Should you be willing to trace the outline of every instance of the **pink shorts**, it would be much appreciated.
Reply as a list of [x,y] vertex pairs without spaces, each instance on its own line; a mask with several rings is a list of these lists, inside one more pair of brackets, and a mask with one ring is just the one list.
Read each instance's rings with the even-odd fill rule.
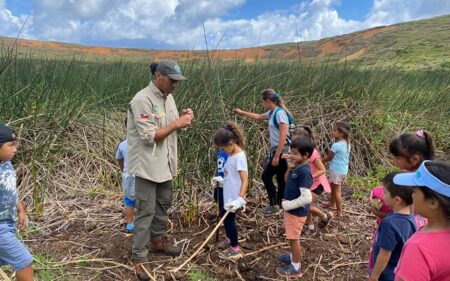
[[344,175],[338,174],[332,171],[330,171],[329,178],[329,182],[336,185],[342,185],[344,183],[346,176]]
[[300,237],[302,230],[307,218],[306,216],[302,217],[296,216],[291,214],[287,211],[283,211],[284,215],[283,222],[285,230],[286,238],[286,239],[291,240],[295,240],[300,239]]

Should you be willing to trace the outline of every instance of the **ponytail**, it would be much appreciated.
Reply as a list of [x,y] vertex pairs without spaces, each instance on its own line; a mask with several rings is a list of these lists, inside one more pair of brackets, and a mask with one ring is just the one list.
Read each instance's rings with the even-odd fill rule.
[[300,136],[304,136],[310,138],[314,144],[315,147],[314,135],[313,130],[310,126],[301,126],[301,127],[294,130],[293,135]]
[[223,127],[225,128],[220,128],[216,133],[214,139],[214,143],[219,146],[224,146],[228,145],[230,141],[234,141],[239,147],[244,148],[245,144],[244,136],[240,127],[236,122],[230,121]]
[[417,154],[420,158],[420,162],[426,160],[432,160],[435,155],[435,151],[433,142],[432,137],[430,133],[424,130],[419,130],[414,133],[405,133],[396,138],[392,140],[389,146],[390,152],[395,156],[400,156],[404,157],[408,159]]
[[292,115],[286,106],[284,100],[278,92],[275,92],[275,90],[268,88],[270,89],[266,89],[261,92],[261,97],[263,100],[267,100],[268,99],[275,103],[278,106],[282,108],[288,114],[292,116]]
[[423,132],[424,138],[428,148],[428,155],[429,159],[433,159],[435,155],[435,151],[433,142],[432,137],[428,131],[422,130]]
[[301,129],[303,129],[308,135],[312,140],[314,140],[314,136],[313,129],[311,127],[307,126],[302,126]]

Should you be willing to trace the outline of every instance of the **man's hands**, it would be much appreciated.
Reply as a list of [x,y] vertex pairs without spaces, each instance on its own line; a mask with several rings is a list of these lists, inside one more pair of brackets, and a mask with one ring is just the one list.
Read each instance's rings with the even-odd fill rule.
[[182,109],[181,114],[181,116],[175,121],[177,126],[177,128],[187,128],[190,124],[191,126],[192,121],[194,118],[194,113],[192,109],[188,108],[186,109]]
[[194,115],[193,110],[190,108],[186,108],[188,109],[182,109],[181,114],[183,115],[187,114],[192,115],[193,118]]

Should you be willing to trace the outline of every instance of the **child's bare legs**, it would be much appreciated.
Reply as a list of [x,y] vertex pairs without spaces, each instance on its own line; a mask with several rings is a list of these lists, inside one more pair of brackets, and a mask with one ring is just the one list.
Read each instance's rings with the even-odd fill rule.
[[[309,214],[306,221],[307,226],[312,225],[313,225],[312,214],[311,214]],[[314,207],[310,207],[310,209],[311,213],[312,213],[312,208],[314,208]]]
[[308,219],[309,220],[311,221],[312,224],[312,215],[314,215],[314,216],[322,218],[326,216],[326,213],[321,210],[317,207],[311,206],[310,209],[311,214],[309,215],[307,221],[309,225]]
[[129,224],[133,224],[134,220],[134,207],[127,206],[126,209],[126,223]]
[[[335,184],[336,183],[331,183],[331,189],[332,193],[331,194],[332,196],[330,202],[333,200],[334,203],[336,203],[337,215],[338,217],[342,217],[342,198],[341,189],[341,185]],[[333,199],[334,197],[334,201]]]
[[318,195],[313,192],[312,193],[312,202],[310,206],[310,213],[307,218],[306,221],[307,228],[305,233],[308,233],[305,235],[309,236],[310,232],[314,231],[314,225],[312,215],[317,216],[323,217],[324,213],[320,211],[321,210],[316,207],[315,207],[311,205],[315,203],[318,201],[319,197]]
[[21,270],[16,272],[17,281],[33,281],[33,273],[32,266],[31,264]]
[[321,218],[325,216],[325,213],[323,212],[318,208],[312,205],[318,201],[319,197],[318,195],[313,192],[311,192],[312,196],[312,202],[310,206],[310,210],[311,214],[309,215],[307,219],[307,221],[308,225],[310,220],[312,224],[312,215],[317,216]]
[[[307,229],[314,230],[313,218],[311,217],[314,216],[318,217],[321,219],[319,223],[319,228],[324,228],[328,226],[330,220],[333,216],[334,215],[330,212],[326,213],[324,212],[319,208],[315,206],[310,206],[310,213],[308,217],[307,218]],[[318,201],[319,197],[319,196],[312,192],[313,196],[313,203]]]
[[133,233],[135,228],[134,225],[134,217],[135,201],[129,199],[125,196],[124,200],[125,206],[125,210],[126,228],[126,232],[131,233]]
[[292,263],[297,264],[299,264],[301,259],[301,251],[300,240],[298,239],[289,239],[291,251],[292,257]]
[[331,191],[330,199],[328,203],[324,204],[324,207],[327,208],[334,208],[336,203],[335,201],[337,200],[335,200],[336,196],[335,193],[335,189],[333,187],[334,184],[332,183],[330,183]]

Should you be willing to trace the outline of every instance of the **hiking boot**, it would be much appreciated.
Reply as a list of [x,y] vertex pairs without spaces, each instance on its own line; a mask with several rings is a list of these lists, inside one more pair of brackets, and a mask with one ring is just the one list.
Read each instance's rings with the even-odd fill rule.
[[272,206],[270,205],[259,210],[260,213],[266,216],[270,216],[279,214],[281,212],[281,208],[280,210],[279,206]]
[[319,221],[318,226],[320,229],[326,228],[329,224],[333,217],[333,213],[329,212],[327,214],[327,218],[326,220],[320,219],[320,223]]
[[[135,275],[139,281],[146,281],[150,280],[150,276],[148,276],[148,275],[143,268],[144,265],[137,261],[133,261],[134,268],[135,274]],[[146,268],[147,270],[149,269],[147,268]]]
[[298,270],[295,270],[294,266],[290,263],[282,267],[278,267],[277,266],[276,271],[280,276],[287,277],[302,277],[303,275],[302,271],[300,266]]
[[223,251],[218,253],[219,258],[223,259],[232,260],[237,260],[243,257],[243,252],[240,250],[236,251],[229,247],[229,248]]
[[287,264],[290,264],[291,262],[291,258],[289,253],[287,254],[281,254],[276,256],[276,260],[279,262]]
[[168,243],[167,239],[163,239],[161,240],[157,240],[151,241],[151,244],[149,248],[149,251],[155,253],[162,253],[169,256],[176,257],[180,255],[181,253],[181,248],[179,247],[173,246]]

